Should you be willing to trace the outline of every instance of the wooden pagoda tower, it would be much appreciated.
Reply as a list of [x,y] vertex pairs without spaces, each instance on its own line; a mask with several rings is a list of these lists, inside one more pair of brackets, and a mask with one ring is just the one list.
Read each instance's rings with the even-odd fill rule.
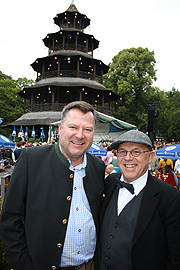
[[41,58],[37,58],[31,65],[34,70],[37,74],[36,82],[33,86],[25,88],[20,92],[18,94],[23,97],[25,102],[24,115],[11,124],[12,125],[18,126],[22,125],[30,127],[33,125],[37,127],[44,127],[44,130],[47,131],[49,124],[60,119],[60,113],[65,105],[70,102],[77,100],[82,100],[88,102],[94,106],[97,111],[110,115],[113,115],[113,103],[120,97],[103,86],[103,74],[107,73],[109,67],[100,60],[93,58],[93,51],[99,47],[99,41],[92,35],[87,34],[83,31],[90,25],[90,19],[85,15],[80,13],[72,0],[69,7],[65,12],[58,14],[54,18],[54,23],[60,28],[58,32],[47,34],[43,40],[44,44],[48,49],[48,56]]

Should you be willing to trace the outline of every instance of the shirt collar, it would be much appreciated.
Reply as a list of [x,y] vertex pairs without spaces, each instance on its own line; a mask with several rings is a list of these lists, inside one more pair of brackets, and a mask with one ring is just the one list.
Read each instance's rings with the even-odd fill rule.
[[[86,168],[87,164],[87,156],[85,152],[84,155],[83,162],[80,164],[74,167],[71,163],[71,160],[69,159],[67,159],[69,163],[69,169],[71,167],[76,169],[79,170]],[[60,150],[63,155],[62,149],[60,144],[59,143]]]
[[[135,195],[137,196],[145,186],[147,183],[148,174],[148,170],[143,174],[145,175],[143,175],[137,179],[130,183],[133,184],[134,188]],[[124,181],[124,179],[123,175],[121,175],[121,179],[119,180]]]

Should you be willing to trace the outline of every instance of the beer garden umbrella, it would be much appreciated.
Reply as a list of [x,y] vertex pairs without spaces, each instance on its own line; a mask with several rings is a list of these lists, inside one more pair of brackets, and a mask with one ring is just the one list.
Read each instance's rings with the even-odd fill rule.
[[156,156],[162,158],[176,159],[180,159],[180,144],[176,144],[172,145],[166,146],[162,148],[155,151],[156,152]]
[[20,131],[20,132],[24,133],[23,130],[23,128],[21,124]]
[[8,138],[3,135],[0,134],[0,148],[4,147],[6,149],[14,149],[15,147],[15,143],[13,142]]
[[16,137],[16,134],[15,125],[12,133],[12,137]]
[[31,137],[35,137],[34,138],[36,137],[34,126],[33,126],[32,130]]
[[43,140],[45,137],[43,128],[42,127],[40,138]]
[[26,126],[26,129],[24,137],[27,139],[28,139],[28,130]]
[[87,152],[92,154],[96,156],[106,156],[107,155],[107,151],[103,148],[94,143],[93,143],[91,147],[87,150]]

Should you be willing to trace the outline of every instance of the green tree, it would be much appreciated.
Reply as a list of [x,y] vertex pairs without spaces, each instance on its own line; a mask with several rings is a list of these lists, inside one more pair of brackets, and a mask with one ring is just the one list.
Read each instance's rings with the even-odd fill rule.
[[[29,86],[33,84],[33,80],[29,80],[26,78],[20,78],[17,80],[13,80],[11,76],[5,75],[4,73],[0,72],[0,118],[4,119],[2,124],[5,125],[12,122],[18,118],[23,114],[24,110],[24,101],[18,94],[23,88]],[[3,128],[0,128],[0,133],[5,135],[7,136],[11,131],[8,130]]]
[[115,116],[126,121],[131,123],[137,125],[139,129],[144,130],[146,129],[147,113],[147,106],[151,101],[156,90],[152,87],[153,81],[157,79],[156,76],[156,71],[154,67],[156,63],[153,50],[151,53],[147,48],[137,48],[125,49],[120,52],[112,59],[112,63],[109,64],[110,68],[108,72],[104,77],[104,85],[116,93],[120,95],[120,99],[115,105]]
[[167,111],[166,113],[169,124],[169,126],[166,132],[167,132],[167,138],[168,140],[172,139],[175,141],[180,141],[180,110],[179,106],[180,102],[180,92],[176,89],[173,87],[171,91],[167,92],[168,104],[168,106],[166,110]]
[[32,86],[34,83],[34,81],[32,79],[30,80],[24,77],[25,78],[19,78],[15,81],[17,89],[18,89],[18,92],[22,90],[23,90],[23,88]]

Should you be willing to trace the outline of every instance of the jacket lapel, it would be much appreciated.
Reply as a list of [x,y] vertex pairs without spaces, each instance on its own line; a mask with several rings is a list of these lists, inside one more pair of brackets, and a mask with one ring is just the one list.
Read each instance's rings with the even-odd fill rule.
[[133,246],[146,228],[150,221],[153,215],[159,201],[159,195],[160,197],[159,190],[159,189],[155,182],[154,182],[152,177],[149,172],[149,174],[147,182],[147,184],[144,189],[143,194],[142,200],[139,212],[139,214],[136,227],[133,242]]
[[102,222],[106,208],[109,202],[111,197],[113,194],[113,193],[117,186],[116,184],[116,180],[117,178],[119,179],[121,175],[121,173],[117,172],[119,173],[115,173],[111,174],[106,178],[105,179],[105,185],[104,196],[104,200],[101,212],[101,216],[100,218],[101,222]]

